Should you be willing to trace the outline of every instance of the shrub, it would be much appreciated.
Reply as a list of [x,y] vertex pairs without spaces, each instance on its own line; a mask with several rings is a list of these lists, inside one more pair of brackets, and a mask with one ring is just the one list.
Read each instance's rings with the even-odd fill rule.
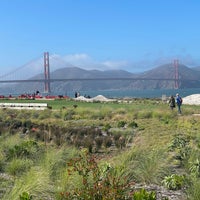
[[185,177],[180,175],[174,174],[173,174],[169,176],[166,176],[162,182],[164,185],[166,187],[171,190],[176,190],[181,189],[184,183]]
[[20,196],[20,200],[32,200],[33,199],[31,194],[30,194],[27,192],[23,192]]
[[32,127],[32,123],[31,120],[26,120],[23,122],[23,126],[29,129],[33,128]]
[[117,127],[119,127],[120,128],[125,126],[126,124],[126,122],[124,121],[119,121],[117,125]]
[[103,200],[118,199],[124,200],[128,198],[126,198],[126,185],[123,179],[123,177],[118,177],[115,172],[115,169],[113,168],[108,164],[104,165],[101,169],[98,165],[94,158],[95,157],[90,156],[87,152],[83,152],[76,158],[71,160],[68,164],[68,170],[69,176],[73,175],[74,173],[78,174],[81,178],[81,183],[82,183],[81,187],[73,188],[70,189],[70,191],[64,192],[61,193],[61,199],[65,200],[78,199],[91,199],[100,200],[105,199]]
[[173,140],[170,145],[170,150],[173,150],[177,148],[179,149],[184,147],[189,143],[188,139],[187,139],[183,136],[181,135],[177,135],[179,136],[176,136]]
[[20,120],[16,120],[16,119],[12,121],[11,129],[17,129],[21,127],[22,126],[22,122]]
[[185,161],[188,157],[191,151],[191,149],[189,145],[189,140],[183,136],[180,135],[175,137],[170,145],[169,150],[171,151],[175,151],[176,155],[175,153],[175,159],[180,161],[180,165],[183,165],[183,161]]
[[8,148],[7,157],[8,159],[17,158],[31,158],[36,156],[35,154],[39,149],[39,144],[38,146],[37,142],[30,140],[26,140],[28,141],[24,141],[20,144],[17,144],[12,147],[9,150]]
[[107,124],[104,125],[103,129],[104,131],[108,131],[111,127],[111,125],[107,123]]
[[137,128],[138,126],[138,124],[134,121],[130,122],[128,125],[128,127],[133,128]]
[[153,191],[149,192],[147,191],[143,188],[138,191],[134,192],[133,196],[133,200],[156,200],[156,193]]

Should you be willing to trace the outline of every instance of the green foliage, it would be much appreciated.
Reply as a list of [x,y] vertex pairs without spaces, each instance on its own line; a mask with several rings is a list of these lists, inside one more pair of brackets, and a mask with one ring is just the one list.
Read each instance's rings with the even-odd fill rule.
[[125,161],[127,164],[127,171],[128,177],[130,177],[136,181],[138,182],[153,183],[157,184],[161,181],[163,176],[167,174],[165,173],[169,170],[168,168],[165,164],[166,160],[166,155],[164,151],[160,149],[160,150],[149,151],[148,149],[144,149],[142,146],[141,149],[134,149],[131,151],[129,151],[129,156],[128,154],[126,159],[125,157]]
[[51,116],[52,111],[50,109],[46,109],[42,111],[41,110],[39,117],[40,121],[41,120],[49,119]]
[[33,158],[35,155],[35,151],[36,153],[39,149],[39,146],[37,142],[32,140],[26,140],[28,141],[24,141],[19,144],[17,144],[13,147],[8,149],[7,156],[8,159],[17,158]]
[[0,173],[2,171],[5,164],[5,158],[3,152],[2,153],[0,148]]
[[86,151],[84,151],[76,158],[71,160],[68,164],[68,170],[69,176],[74,175],[72,174],[76,173],[81,177],[81,181],[82,185],[78,188],[77,186],[69,191],[61,193],[61,199],[66,200],[78,199],[91,200],[95,199],[96,200],[103,200],[118,199],[122,199],[120,200],[126,199],[126,186],[125,182],[122,177],[118,177],[116,173],[116,170],[109,165],[110,164],[104,165],[101,169],[98,165],[94,158],[95,157],[90,156]]
[[175,137],[172,142],[171,141],[170,148],[171,150],[179,148],[178,149],[184,148],[187,144],[188,145],[189,142],[187,138],[186,138],[182,135],[177,135],[179,136],[175,136]]
[[175,151],[175,159],[180,161],[180,165],[183,165],[183,163],[188,157],[191,151],[191,149],[189,145],[189,140],[185,137],[183,135],[179,135],[175,137],[171,143],[169,147],[170,152],[171,151]]
[[138,124],[134,121],[130,122],[128,125],[128,127],[133,128],[137,128],[138,126]]
[[3,195],[2,200],[19,200],[20,195],[22,195],[24,191],[25,191],[33,196],[33,199],[39,200],[44,199],[53,199],[54,195],[53,182],[51,182],[50,177],[50,173],[48,168],[44,168],[42,166],[38,167],[33,167],[19,178],[15,179],[14,186],[13,184],[12,188]]
[[189,169],[190,173],[196,177],[200,177],[200,160],[197,158],[194,162],[190,162],[190,168]]
[[12,123],[10,128],[13,129],[17,129],[21,127],[22,126],[22,122],[19,120],[16,119],[12,120]]
[[111,127],[112,126],[108,123],[106,123],[103,128],[104,131],[108,131]]
[[29,118],[29,120],[26,120],[23,122],[23,126],[29,129],[33,128],[32,127],[32,122]]
[[27,192],[23,192],[20,196],[20,200],[32,200],[33,198],[33,196]]
[[146,111],[143,110],[139,112],[138,113],[137,118],[145,119],[149,119],[152,118],[152,113],[153,112],[149,111],[144,110]]
[[192,180],[187,190],[187,195],[189,200],[199,200],[200,194],[200,188],[199,190],[200,186],[200,179],[196,179],[196,178]]
[[117,127],[121,128],[125,126],[126,124],[126,122],[124,121],[119,121],[117,125]]
[[14,176],[19,175],[26,172],[33,164],[33,161],[32,160],[24,159],[13,159],[12,161],[7,164],[6,169],[6,170],[9,174]]
[[71,120],[72,120],[75,113],[75,111],[73,110],[68,110],[64,115],[64,121]]
[[141,190],[134,192],[133,196],[133,200],[156,200],[156,193],[153,191],[149,192],[144,189],[141,189]]
[[176,190],[181,189],[183,185],[185,180],[185,176],[177,175],[178,174],[173,174],[169,176],[167,176],[165,177],[162,182],[166,188],[170,189],[171,190]]

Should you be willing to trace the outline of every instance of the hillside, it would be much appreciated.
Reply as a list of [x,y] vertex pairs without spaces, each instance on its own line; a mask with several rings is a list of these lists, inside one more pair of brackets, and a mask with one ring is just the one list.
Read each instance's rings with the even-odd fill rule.
[[[175,69],[173,64],[166,64],[157,67],[151,70],[147,71],[140,75],[140,78],[144,78],[148,79],[149,78],[162,79],[160,80],[146,81],[146,83],[141,84],[141,80],[140,82],[138,81],[134,83],[134,86],[136,86],[142,89],[169,89],[174,88],[174,81],[172,80],[173,81],[163,80],[166,79],[174,79],[175,75]],[[179,87],[182,88],[195,88],[200,86],[199,80],[200,76],[200,71],[197,71],[190,68],[184,65],[180,64],[178,69],[179,73],[179,79],[180,79],[179,83]],[[197,81],[192,81],[192,80],[196,80]]]
[[[55,70],[50,75],[51,79],[94,79],[92,80],[73,80],[57,82],[51,82],[51,91],[54,93],[67,94],[68,91],[76,91],[99,90],[114,90],[147,89],[170,89],[174,88],[174,84],[175,70],[173,64],[166,64],[157,67],[153,69],[139,74],[135,74],[122,70],[112,70],[108,71],[92,70],[87,70],[76,67],[71,66]],[[200,87],[200,82],[198,81],[200,78],[200,71],[188,67],[184,65],[180,64],[179,67],[179,88],[196,88]],[[21,83],[19,84],[3,86],[0,90],[1,93],[25,93],[23,92],[31,93],[37,90],[42,91],[44,90],[44,85],[40,83]],[[32,77],[32,79],[39,79],[43,77],[43,74],[39,74],[36,76]],[[138,80],[139,79],[156,79],[154,80]],[[96,79],[101,79],[105,78],[107,80],[93,80]],[[131,80],[131,78],[135,78],[136,80]],[[171,80],[164,80],[166,79],[173,79]],[[117,79],[115,80],[108,80],[111,79]],[[121,81],[120,78],[124,78]]]

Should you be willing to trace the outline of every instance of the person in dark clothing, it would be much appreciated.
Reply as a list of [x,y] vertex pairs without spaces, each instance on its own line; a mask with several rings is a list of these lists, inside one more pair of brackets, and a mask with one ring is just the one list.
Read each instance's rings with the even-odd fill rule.
[[172,94],[169,101],[169,105],[172,111],[175,107],[175,99],[173,95]]

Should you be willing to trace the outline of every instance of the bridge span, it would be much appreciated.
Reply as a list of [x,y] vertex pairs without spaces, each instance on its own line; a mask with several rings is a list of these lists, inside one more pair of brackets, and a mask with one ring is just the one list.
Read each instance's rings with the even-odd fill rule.
[[[198,81],[200,80],[190,79],[182,79],[179,75],[179,69],[178,71],[179,64],[178,60],[174,60],[174,65],[175,71],[174,69],[175,74],[174,77],[170,78],[163,78],[155,77],[151,78],[139,77],[140,78],[135,77],[131,77],[127,78],[122,77],[110,78],[112,77],[100,78],[61,78],[59,79],[50,77],[50,63],[49,58],[55,59],[50,56],[48,52],[44,52],[44,54],[42,60],[40,58],[40,61],[43,61],[43,65],[42,62],[41,62],[36,66],[34,65],[37,60],[34,60],[28,63],[28,65],[24,65],[13,71],[9,73],[0,76],[0,83],[11,83],[40,82],[44,84],[44,89],[45,93],[49,93],[51,92],[50,83],[55,82],[79,81],[119,81],[117,80],[126,81],[170,81],[174,82],[174,86],[177,90],[178,89],[180,81]],[[26,68],[27,69],[22,72],[18,73],[15,72],[19,72],[19,70],[23,69],[27,66],[33,67],[30,69],[34,69],[36,68],[42,70],[39,74],[37,70],[37,74],[43,75],[38,78],[39,79],[33,78],[28,77],[25,73],[28,73],[28,75],[32,75],[31,77],[35,77],[31,73],[30,70]],[[11,79],[10,75],[16,76],[16,74],[19,74],[24,76],[22,77],[17,77],[19,78],[13,77]],[[27,79],[23,78],[27,77]]]
[[[130,81],[139,81],[137,80],[143,81],[141,80],[150,81],[173,81],[176,79],[172,78],[139,78],[123,78],[117,77],[119,78],[71,78],[51,79],[53,78],[47,80],[45,79],[32,79],[14,80],[0,80],[0,83],[13,83],[30,82],[59,82],[76,81],[109,81],[119,80]],[[179,79],[179,81],[200,81],[200,80],[194,79]]]

